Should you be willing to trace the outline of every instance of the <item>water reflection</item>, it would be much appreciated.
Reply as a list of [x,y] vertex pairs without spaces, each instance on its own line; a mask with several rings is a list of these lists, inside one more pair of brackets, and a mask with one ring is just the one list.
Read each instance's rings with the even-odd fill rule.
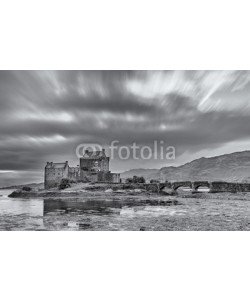
[[114,213],[114,209],[121,209],[124,207],[133,207],[145,205],[156,205],[154,206],[161,205],[166,206],[173,205],[177,205],[179,201],[173,200],[168,201],[158,200],[140,200],[135,201],[134,199],[114,200],[95,200],[71,199],[67,200],[63,199],[44,199],[44,215],[52,212],[71,213],[76,212],[102,214],[107,214]]
[[117,201],[87,200],[83,201],[83,200],[68,199],[70,200],[54,199],[45,199],[43,209],[44,207],[44,215],[54,212],[63,213],[67,214],[70,213],[81,213],[79,212],[86,213],[91,213],[95,212],[96,213],[105,214],[112,213],[112,209],[111,211],[110,208],[117,208],[121,209],[125,204],[121,204],[121,203]]
[[[134,223],[134,229],[140,230],[140,220],[138,223],[134,220],[139,216],[137,212],[145,210],[144,216],[158,217],[159,211],[159,206],[170,206],[179,204],[176,200],[171,201],[153,200],[139,200],[135,201],[135,199],[104,200],[72,199],[67,200],[63,199],[44,199],[44,224],[46,228],[56,230],[121,230],[127,228]],[[146,207],[155,205],[155,209],[147,210]],[[166,210],[164,213],[170,213]]]

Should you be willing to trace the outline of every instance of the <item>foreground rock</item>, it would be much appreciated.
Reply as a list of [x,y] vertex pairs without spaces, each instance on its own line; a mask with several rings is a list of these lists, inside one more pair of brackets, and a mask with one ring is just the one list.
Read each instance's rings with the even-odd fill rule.
[[161,190],[161,194],[164,195],[172,196],[177,195],[177,192],[174,190],[170,188],[163,188],[165,189]]
[[24,190],[17,190],[13,191],[9,196],[8,194],[8,197],[13,198],[25,198],[30,196],[30,193]]
[[38,198],[53,197],[51,198],[58,197],[70,197],[79,196],[80,194],[79,192],[75,192],[71,191],[72,192],[51,191],[33,191],[29,192],[21,190],[15,190],[17,191],[13,191],[8,197],[13,198]]

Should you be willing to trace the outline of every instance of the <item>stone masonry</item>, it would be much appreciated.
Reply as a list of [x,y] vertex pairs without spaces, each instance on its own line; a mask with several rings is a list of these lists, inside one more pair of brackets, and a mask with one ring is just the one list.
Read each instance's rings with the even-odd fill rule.
[[45,176],[44,181],[45,189],[56,187],[60,184],[61,180],[65,178],[75,182],[99,182],[120,183],[120,174],[116,173],[111,173],[109,170],[109,159],[106,155],[104,148],[102,151],[96,151],[94,152],[86,150],[84,154],[80,159],[80,165],[76,167],[69,167],[68,161],[61,163],[47,162],[47,165],[45,167]]

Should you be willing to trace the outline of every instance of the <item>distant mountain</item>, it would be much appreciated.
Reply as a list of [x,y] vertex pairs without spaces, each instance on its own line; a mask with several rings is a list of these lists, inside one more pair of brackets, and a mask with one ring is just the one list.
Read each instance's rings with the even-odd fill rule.
[[129,178],[135,176],[141,176],[145,177],[145,178],[149,176],[149,177],[153,175],[151,174],[157,174],[159,171],[159,169],[146,169],[140,168],[142,169],[132,169],[128,171],[124,172],[120,174],[121,178]]
[[122,178],[132,177],[133,175],[140,176],[144,176],[146,180],[155,179],[165,181],[165,180],[172,181],[182,181],[189,180],[194,181],[199,180],[216,181],[220,180],[225,181],[236,182],[250,182],[250,151],[246,151],[242,152],[237,152],[209,158],[201,158],[188,163],[178,167],[165,167],[159,170],[142,169],[138,169],[127,171],[122,174]]
[[33,189],[40,189],[44,188],[44,183],[31,183],[29,184],[17,185],[2,187],[0,189],[19,189],[25,186],[31,187]]

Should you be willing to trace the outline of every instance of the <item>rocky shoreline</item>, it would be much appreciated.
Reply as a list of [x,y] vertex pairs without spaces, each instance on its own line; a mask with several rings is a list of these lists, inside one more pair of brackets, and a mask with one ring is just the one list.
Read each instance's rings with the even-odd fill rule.
[[44,192],[32,192],[34,191],[29,192],[21,190],[15,190],[9,195],[7,196],[10,198],[39,198],[58,197],[71,197],[80,196],[81,193],[77,192],[66,192],[54,191],[48,192],[50,191]]
[[103,184],[81,183],[77,184],[73,184],[71,187],[61,190],[57,188],[53,188],[48,190],[42,189],[33,189],[25,187],[15,190],[7,197],[14,198],[50,198],[79,197],[89,195],[99,194],[103,195],[108,194],[112,194],[112,193],[128,195],[146,193],[151,193],[146,190],[144,184]]
[[114,194],[125,195],[151,194],[153,193],[146,190],[143,185],[137,184],[138,185],[124,184],[84,184],[86,185],[80,184],[76,184],[69,188],[62,190],[56,189],[56,188],[48,190],[43,189],[37,190],[18,189],[12,192],[8,197],[13,198],[25,198],[23,199],[32,198],[75,198],[89,196],[101,195],[101,196]]
[[63,190],[59,190],[56,188],[48,190],[42,189],[33,189],[29,190],[25,189],[19,189],[14,191],[8,196],[9,198],[30,199],[48,199],[51,201],[60,199],[70,201],[84,201],[85,199],[102,201],[123,201],[127,200],[138,201],[144,201],[149,200],[157,203],[160,201],[174,201],[174,199],[183,199],[187,198],[200,200],[200,199],[237,200],[244,200],[245,202],[248,193],[242,192],[236,193],[215,193],[217,194],[206,192],[187,192],[175,194],[168,193],[168,191],[164,191],[159,193],[147,190],[140,184],[117,184],[113,185],[109,184],[76,184],[73,186]]

